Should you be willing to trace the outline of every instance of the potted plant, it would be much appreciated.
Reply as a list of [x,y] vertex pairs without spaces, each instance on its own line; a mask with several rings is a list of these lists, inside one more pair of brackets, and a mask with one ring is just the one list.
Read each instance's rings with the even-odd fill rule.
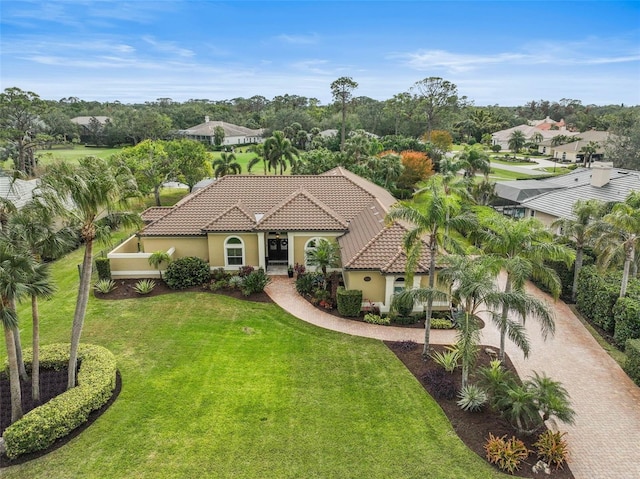
[[288,272],[287,270],[288,276],[289,278],[293,278],[294,270],[293,266],[291,265],[288,266]]

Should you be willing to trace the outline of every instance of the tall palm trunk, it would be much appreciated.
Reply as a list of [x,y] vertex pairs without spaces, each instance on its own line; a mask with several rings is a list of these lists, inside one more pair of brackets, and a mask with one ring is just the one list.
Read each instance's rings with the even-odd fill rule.
[[578,279],[580,271],[582,267],[583,261],[583,248],[581,245],[577,245],[576,250],[576,256],[574,268],[574,275],[573,280],[571,297],[574,304],[577,298],[578,283]]
[[21,342],[20,334],[19,329],[17,325],[12,327],[12,331],[14,340],[14,345],[16,353],[16,357],[20,378],[25,381],[28,380],[28,376],[24,362],[23,358]]
[[[502,310],[500,322],[500,346],[499,357],[500,361],[504,361],[505,357],[505,347],[506,336],[508,325],[508,317],[509,309],[505,304]],[[512,289],[511,280],[509,275],[507,273],[507,277],[504,293],[510,293]]]
[[7,351],[9,366],[10,394],[11,402],[11,423],[15,422],[23,416],[22,406],[21,404],[22,400],[21,395],[20,380],[16,355],[15,342],[13,336],[13,332],[10,327],[4,326],[5,343]]
[[630,241],[631,245],[625,245],[625,260],[623,269],[623,273],[620,292],[619,298],[625,297],[628,285],[629,278],[630,274],[630,268],[635,256],[635,252],[634,243]]
[[78,293],[72,329],[69,366],[68,369],[68,389],[75,387],[76,383],[77,355],[88,301],[92,268],[93,234],[85,239],[85,250],[80,281],[78,289]]
[[[433,304],[433,297],[431,296],[427,299],[427,303],[425,317],[425,341],[423,351],[423,357],[427,357],[430,353],[430,333]],[[430,255],[429,278],[429,289],[433,290],[435,282],[436,253],[437,249],[435,235],[431,235],[430,240]]]
[[32,321],[33,325],[32,344],[33,353],[32,354],[32,399],[35,404],[40,404],[39,371],[39,321],[38,300],[36,295],[32,293]]

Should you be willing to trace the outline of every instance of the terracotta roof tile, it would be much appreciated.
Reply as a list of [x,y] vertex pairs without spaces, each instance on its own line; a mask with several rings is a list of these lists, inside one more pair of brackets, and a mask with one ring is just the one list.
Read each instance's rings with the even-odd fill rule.
[[317,231],[321,230],[336,231],[345,231],[348,227],[348,223],[338,214],[325,205],[304,189],[302,187],[280,203],[274,206],[259,222],[255,229],[265,231],[281,230],[294,231]]
[[232,206],[215,218],[207,225],[202,229],[205,231],[251,231],[255,228],[256,220],[243,206],[240,202],[239,202]]
[[144,210],[141,214],[141,219],[145,222],[151,222],[156,220],[162,217],[172,210],[174,207],[151,207]]

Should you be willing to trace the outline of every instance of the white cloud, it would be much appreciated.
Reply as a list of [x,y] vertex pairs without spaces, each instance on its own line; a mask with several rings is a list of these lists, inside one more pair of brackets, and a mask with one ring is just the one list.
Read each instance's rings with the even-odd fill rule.
[[153,47],[157,51],[163,53],[173,54],[182,57],[192,57],[196,54],[191,50],[177,46],[175,42],[163,41],[159,41],[154,38],[150,36],[143,36],[142,40]]
[[317,34],[302,35],[298,35],[282,34],[275,37],[279,41],[290,44],[303,45],[317,44],[319,42],[319,38]]

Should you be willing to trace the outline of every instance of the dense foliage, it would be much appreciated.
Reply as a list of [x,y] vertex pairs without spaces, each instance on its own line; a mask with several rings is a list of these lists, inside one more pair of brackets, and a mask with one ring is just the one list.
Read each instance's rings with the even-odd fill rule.
[[184,257],[176,260],[169,264],[164,275],[164,279],[168,286],[173,289],[183,289],[195,286],[199,286],[208,282],[210,278],[210,271],[208,263],[197,257]]
[[[81,345],[78,354],[81,363],[78,375],[78,386],[54,398],[45,404],[27,413],[24,417],[7,428],[3,436],[6,446],[6,453],[9,458],[15,458],[20,455],[46,448],[57,439],[66,435],[86,421],[91,412],[100,408],[110,399],[116,384],[116,361],[112,353],[102,347],[93,345]],[[69,357],[69,344],[54,344],[40,348],[40,363],[42,368],[60,369],[68,365]],[[25,350],[25,362],[31,362],[31,350]]]
[[358,317],[360,313],[362,302],[363,294],[361,290],[347,290],[343,288],[339,288],[337,291],[337,309],[340,314],[347,317]]

